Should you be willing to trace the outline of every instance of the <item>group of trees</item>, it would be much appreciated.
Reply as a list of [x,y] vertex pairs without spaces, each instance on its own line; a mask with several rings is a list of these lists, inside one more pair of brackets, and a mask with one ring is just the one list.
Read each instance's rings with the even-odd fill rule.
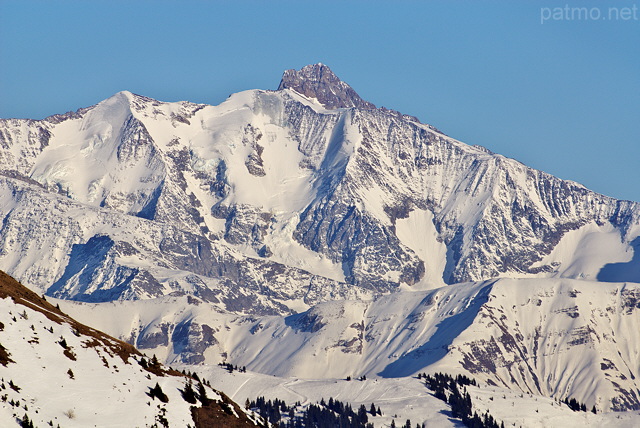
[[[183,399],[190,404],[196,404],[199,400],[203,406],[207,406],[212,400],[207,395],[205,385],[207,382],[202,382],[198,379],[197,391],[194,389],[192,380],[190,377],[185,384],[184,390],[180,390]],[[147,395],[153,399],[157,398],[160,402],[167,403],[169,399],[157,382],[153,388],[149,387]]]
[[[382,415],[381,409],[372,403],[369,410],[362,404],[355,412],[350,404],[331,398],[327,401],[323,399],[318,404],[310,404],[304,409],[298,401],[293,406],[289,406],[281,399],[267,400],[262,396],[253,401],[246,400],[245,407],[255,411],[272,424],[284,428],[331,428],[335,427],[348,428],[369,428],[374,426],[369,420],[369,416],[377,416]],[[453,417],[461,420],[467,426],[471,428],[504,428],[504,424],[501,424],[487,412],[481,416],[474,412],[470,395],[465,388],[470,385],[477,386],[475,380],[463,375],[452,376],[447,374],[437,373],[433,375],[419,374],[418,379],[424,379],[425,386],[433,392],[435,397],[441,399],[451,406]],[[413,428],[410,420],[398,427],[394,419],[391,427],[405,428]]]
[[311,404],[304,409],[298,401],[292,406],[288,406],[284,401],[277,399],[273,401],[267,400],[263,397],[259,397],[254,401],[246,401],[245,406],[249,409],[254,410],[269,422],[282,428],[332,428],[336,427],[347,428],[373,428],[373,424],[369,422],[369,414],[373,416],[382,414],[381,410],[372,403],[369,411],[363,404],[355,412],[350,404],[331,398],[326,402],[323,398],[319,404]]
[[33,423],[29,418],[27,414],[25,413],[22,419],[18,422],[21,428],[34,428],[34,424]]
[[354,412],[349,404],[344,405],[340,402],[336,400],[332,409],[328,406],[317,405],[311,404],[304,412],[302,419],[302,426],[306,427],[323,428],[341,427],[348,428],[373,428],[373,424],[368,422],[368,418],[367,411],[364,405],[359,408],[358,412]]
[[[363,375],[359,377],[358,380],[363,381],[367,380],[366,375]],[[346,381],[351,381],[352,379],[352,377],[350,375],[346,377]]]
[[[404,425],[403,425],[399,427],[396,425],[395,420],[392,420],[390,428],[413,428],[411,423],[410,419],[407,419]],[[421,424],[416,424],[416,428],[426,428],[426,426],[423,422],[422,426]]]
[[446,387],[447,385],[451,386],[456,384],[460,386],[477,386],[475,379],[470,378],[464,375],[459,374],[454,377],[450,375],[441,373],[437,373],[432,376],[423,373],[419,373],[417,376],[418,379],[425,379],[425,385],[430,389],[434,389],[430,386],[442,385]]
[[245,366],[239,367],[237,365],[233,365],[229,363],[225,363],[221,362],[218,365],[225,368],[229,373],[233,373],[234,370],[239,372],[244,373],[246,372],[246,368]]
[[161,375],[163,371],[162,366],[157,358],[155,353],[150,360],[151,361],[147,361],[143,356],[137,363],[144,369],[152,373],[157,375]]
[[[565,398],[563,401],[569,408],[575,412],[575,411],[579,411],[586,412],[587,410],[586,404],[578,402],[575,398],[570,398],[572,399]],[[592,413],[597,413],[597,411],[595,406],[595,404],[591,410]]]
[[476,386],[476,381],[463,375],[458,375],[454,377],[448,374],[437,373],[432,376],[423,374],[418,375],[418,378],[425,379],[425,386],[433,392],[435,397],[447,403],[451,406],[453,418],[460,418],[466,426],[472,428],[504,428],[504,423],[500,424],[487,412],[481,416],[474,412],[470,395],[466,390],[466,386],[472,385]]
[[196,404],[197,400],[201,402],[203,406],[207,406],[212,400],[207,396],[206,388],[202,382],[198,382],[197,393],[194,389],[191,379],[185,385],[184,389],[180,391],[182,396],[185,401],[191,404]]

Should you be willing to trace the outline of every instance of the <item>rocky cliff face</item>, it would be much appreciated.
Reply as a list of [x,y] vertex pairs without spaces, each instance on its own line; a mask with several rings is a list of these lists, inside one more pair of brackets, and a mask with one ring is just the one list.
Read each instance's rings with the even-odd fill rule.
[[[195,294],[235,312],[287,313],[327,299],[375,295],[395,290],[402,284],[421,289],[464,281],[507,276],[560,276],[597,278],[601,269],[632,260],[633,240],[640,235],[640,209],[637,203],[613,200],[478,147],[465,145],[410,117],[385,109],[378,109],[362,99],[322,63],[285,72],[278,91],[249,91],[233,95],[219,106],[161,102],[123,91],[94,106],[40,121],[3,119],[0,123],[1,194],[0,266],[30,286],[59,297],[89,301],[150,298],[176,292]],[[568,251],[577,236],[592,247],[585,260],[577,260],[578,251]],[[618,244],[597,250],[599,237]]]
[[236,312],[285,313],[291,311],[281,302],[298,299],[310,302],[328,299],[335,295],[357,297],[365,294],[357,288],[350,289],[344,284],[275,262],[246,257],[231,248],[171,225],[81,204],[64,197],[41,192],[36,186],[4,178],[0,183],[3,193],[2,205],[10,211],[4,220],[2,256],[13,265],[15,271],[32,285],[55,297],[88,301],[106,301],[126,299],[148,299],[171,293],[189,293]]
[[339,79],[331,70],[328,66],[319,63],[312,65],[308,65],[299,70],[290,69],[285,71],[279,85],[278,90],[290,89],[309,98],[315,99],[327,109],[346,108],[375,109],[375,105],[362,99],[349,85]]

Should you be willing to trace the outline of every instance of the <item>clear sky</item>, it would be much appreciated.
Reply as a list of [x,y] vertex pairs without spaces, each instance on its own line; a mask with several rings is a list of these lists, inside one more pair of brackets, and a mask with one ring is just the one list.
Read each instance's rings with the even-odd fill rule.
[[[40,118],[94,104],[123,89],[165,101],[185,100],[213,104],[221,103],[230,93],[248,89],[276,89],[283,70],[323,61],[368,101],[412,115],[469,144],[477,144],[557,176],[579,182],[593,190],[618,198],[640,200],[640,0],[614,1],[549,0],[539,1],[316,1],[190,1],[64,1],[0,0],[0,117]],[[587,14],[571,9],[585,6]]]

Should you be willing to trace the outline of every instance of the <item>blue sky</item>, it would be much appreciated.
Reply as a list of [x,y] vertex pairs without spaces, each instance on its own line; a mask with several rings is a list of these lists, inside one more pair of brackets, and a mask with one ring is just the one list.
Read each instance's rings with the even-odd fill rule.
[[[216,105],[231,93],[247,89],[276,89],[283,70],[323,61],[368,101],[415,116],[463,142],[479,145],[560,177],[575,180],[596,191],[622,199],[640,200],[640,10],[640,1],[436,1],[218,1],[62,1],[0,0],[0,117],[40,118],[94,104],[123,89],[165,101],[186,100]],[[586,7],[590,15],[584,20],[564,7]],[[623,14],[607,19],[610,7]]]

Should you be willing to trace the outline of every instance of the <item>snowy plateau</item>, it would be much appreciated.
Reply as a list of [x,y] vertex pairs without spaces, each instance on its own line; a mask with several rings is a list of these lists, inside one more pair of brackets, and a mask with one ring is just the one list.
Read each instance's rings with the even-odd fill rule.
[[[88,108],[39,120],[1,119],[0,128],[0,269],[78,320],[119,339],[173,367],[200,374],[239,403],[261,396],[309,405],[331,397],[350,403],[381,406],[383,414],[369,419],[376,427],[407,421],[432,426],[462,426],[447,403],[437,399],[416,375],[439,372],[469,376],[479,384],[466,388],[479,415],[488,412],[507,426],[639,426],[640,415],[640,204],[599,195],[574,182],[562,180],[480,147],[467,145],[412,117],[365,101],[324,64],[286,71],[277,90],[252,90],[234,94],[218,106],[179,102],[163,102],[124,91]],[[5,308],[0,343],[11,352],[27,352],[27,332],[21,322],[12,331]],[[598,413],[571,411],[561,400],[574,399]],[[190,410],[185,403],[169,425],[183,427]],[[33,373],[46,385],[63,382],[45,376],[36,362]],[[61,345],[54,343],[41,358],[59,357]],[[220,361],[247,368],[245,372],[223,370]],[[64,333],[74,349],[82,350],[82,341]],[[151,386],[143,382],[125,386],[139,391]],[[42,386],[37,402],[44,401],[50,386]],[[145,426],[143,420],[111,426]],[[153,418],[153,407],[135,416]],[[16,412],[2,402],[4,415]],[[30,382],[15,375],[16,384]]]

